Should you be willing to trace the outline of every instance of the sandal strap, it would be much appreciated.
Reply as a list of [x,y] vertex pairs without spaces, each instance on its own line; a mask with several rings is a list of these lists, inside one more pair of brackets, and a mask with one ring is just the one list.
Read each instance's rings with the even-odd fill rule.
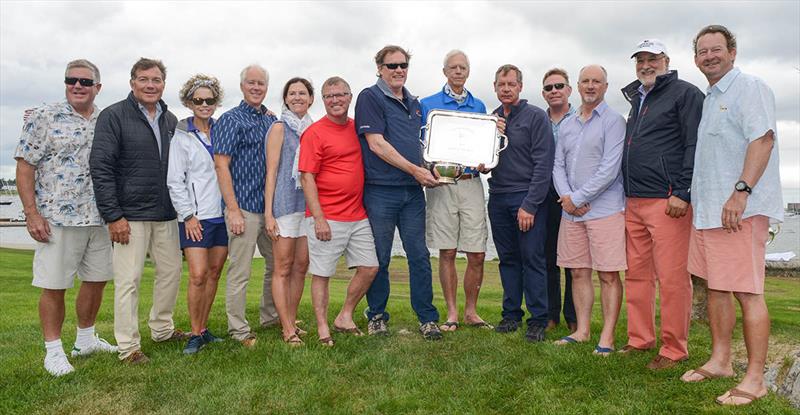
[[733,388],[729,390],[729,397],[737,397],[744,398],[748,399],[752,401],[759,399],[760,398],[755,395],[750,393],[739,389],[737,388]]

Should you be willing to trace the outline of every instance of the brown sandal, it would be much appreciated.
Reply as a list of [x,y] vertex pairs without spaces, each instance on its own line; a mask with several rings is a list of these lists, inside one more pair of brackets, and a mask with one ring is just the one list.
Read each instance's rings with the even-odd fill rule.
[[287,338],[284,338],[283,341],[287,344],[292,347],[302,346],[304,343],[300,337],[296,334],[294,334]]
[[[697,383],[709,380],[718,378],[727,377],[728,376],[717,375],[706,370],[700,367],[696,368],[698,369],[693,369],[688,371],[681,376],[681,380],[686,383]],[[692,376],[694,375],[701,375],[700,379],[694,380],[684,380],[683,378],[686,376]]]
[[338,333],[351,334],[357,337],[363,336],[365,334],[357,327],[347,328],[339,327],[334,324],[333,326],[334,332]]
[[323,338],[318,339],[319,343],[324,346],[327,347],[333,347],[335,344],[335,342],[331,336]]
[[[728,396],[721,399],[720,397],[716,398],[716,402],[721,405],[728,406],[742,406],[751,404],[755,401],[767,396],[767,393],[761,396],[757,396],[748,392],[736,388],[732,388],[727,392]],[[743,398],[749,400],[742,403],[737,403],[730,398]]]

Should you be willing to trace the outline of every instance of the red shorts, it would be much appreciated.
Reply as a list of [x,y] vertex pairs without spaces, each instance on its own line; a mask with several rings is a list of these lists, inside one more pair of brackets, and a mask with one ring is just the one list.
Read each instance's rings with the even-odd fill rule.
[[562,217],[559,231],[557,249],[557,266],[569,268],[586,268],[609,272],[627,270],[625,242],[625,214],[621,212],[607,217],[580,222],[573,222]]
[[714,290],[758,294],[763,294],[764,290],[765,266],[765,253],[769,230],[769,220],[767,216],[758,215],[742,220],[742,230],[729,233],[722,228],[698,230],[693,227],[689,243],[688,271],[706,280],[709,288]]

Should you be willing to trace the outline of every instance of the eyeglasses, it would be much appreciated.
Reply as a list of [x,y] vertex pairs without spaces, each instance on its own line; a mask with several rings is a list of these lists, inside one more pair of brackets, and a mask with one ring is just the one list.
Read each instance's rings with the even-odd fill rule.
[[551,91],[555,88],[556,90],[560,90],[564,89],[567,85],[566,83],[554,83],[556,84],[551,84],[543,86],[543,90],[546,92],[550,92]]
[[192,98],[191,100],[194,105],[199,106],[203,104],[204,101],[207,105],[212,106],[216,104],[217,102],[217,98]]
[[342,99],[352,94],[350,92],[347,92],[343,93],[339,93],[322,95],[323,100],[333,100],[337,98]]
[[92,79],[86,78],[69,77],[65,77],[64,83],[68,85],[75,85],[76,83],[80,83],[80,85],[85,87],[89,87],[93,86],[96,82]]
[[400,63],[385,63],[381,65],[391,70],[396,70],[398,67],[402,69],[407,69],[409,65],[408,62],[404,62]]

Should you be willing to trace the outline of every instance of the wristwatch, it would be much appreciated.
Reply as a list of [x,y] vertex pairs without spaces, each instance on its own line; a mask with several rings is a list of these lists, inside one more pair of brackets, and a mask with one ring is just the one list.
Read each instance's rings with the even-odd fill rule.
[[185,222],[189,220],[194,217],[194,214],[191,214],[187,215],[187,216],[183,218],[184,223]]
[[745,181],[741,180],[735,184],[735,190],[739,192],[747,192],[748,194],[752,194],[752,189]]

